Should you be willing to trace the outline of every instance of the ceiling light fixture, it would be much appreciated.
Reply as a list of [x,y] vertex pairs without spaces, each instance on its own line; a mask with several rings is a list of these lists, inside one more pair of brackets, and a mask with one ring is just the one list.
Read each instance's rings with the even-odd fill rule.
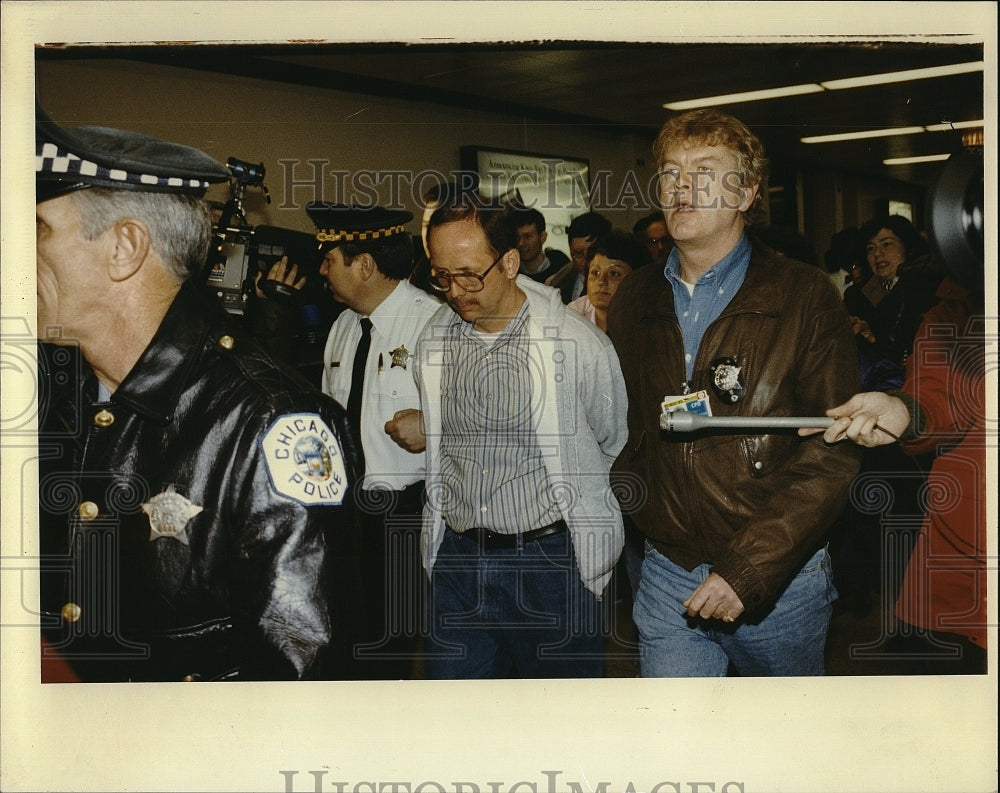
[[835,80],[723,95],[664,103],[662,107],[669,110],[678,111],[729,104],[787,97],[822,92],[826,90],[837,90],[957,75],[984,70],[985,66],[983,61],[965,63],[862,76]]
[[932,132],[982,128],[984,120],[975,120],[971,121],[939,123],[922,127],[908,127],[833,134],[800,138],[800,143],[818,143],[837,142],[869,138],[886,137],[901,135],[917,134],[925,131]]
[[801,138],[800,142],[808,144],[835,142],[872,138],[916,134],[924,132],[924,127],[916,126],[909,127],[880,129],[805,137]]
[[949,131],[964,129],[979,128],[984,127],[984,119],[970,121],[948,122],[924,126],[928,132]]
[[909,70],[826,81],[819,83],[824,88],[830,90],[838,90],[916,80],[950,76],[984,70],[984,61],[973,62]]
[[952,156],[949,154],[936,154],[932,155],[905,157],[884,159],[883,164],[888,166],[905,165],[941,161],[949,159]]
[[678,111],[720,105],[763,100],[821,92],[824,90],[819,84],[802,84],[777,88],[746,92],[696,99],[667,103],[663,104],[663,108]]

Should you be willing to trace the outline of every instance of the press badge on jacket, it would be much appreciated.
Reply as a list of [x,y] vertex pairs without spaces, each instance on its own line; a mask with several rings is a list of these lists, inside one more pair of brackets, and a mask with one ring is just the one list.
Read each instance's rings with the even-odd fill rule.
[[666,414],[678,410],[684,410],[701,415],[712,416],[707,390],[701,390],[695,393],[685,395],[665,396],[661,404],[661,413]]
[[338,505],[342,503],[347,484],[347,479],[343,456],[337,437],[318,414],[290,414],[278,418],[262,437],[260,443],[273,489],[280,494],[306,505]]

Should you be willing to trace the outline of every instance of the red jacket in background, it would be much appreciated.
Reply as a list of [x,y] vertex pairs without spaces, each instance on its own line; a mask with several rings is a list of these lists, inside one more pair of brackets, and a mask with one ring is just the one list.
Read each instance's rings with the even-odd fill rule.
[[981,308],[977,317],[968,290],[945,278],[937,292],[940,302],[928,311],[914,341],[914,351],[907,361],[907,377],[902,390],[918,402],[924,421],[915,438],[905,438],[901,448],[909,454],[937,453],[927,483],[927,513],[907,569],[896,606],[896,615],[906,623],[929,630],[959,634],[985,649],[987,620],[986,603],[986,498],[985,329]]

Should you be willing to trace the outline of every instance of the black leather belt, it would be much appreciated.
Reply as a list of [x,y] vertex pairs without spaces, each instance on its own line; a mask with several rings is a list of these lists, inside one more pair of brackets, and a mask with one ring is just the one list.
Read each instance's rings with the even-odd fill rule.
[[462,536],[476,541],[483,550],[514,549],[518,547],[518,543],[524,543],[533,542],[566,532],[569,526],[561,519],[549,525],[517,534],[499,534],[484,528],[471,528],[464,532],[455,532]]

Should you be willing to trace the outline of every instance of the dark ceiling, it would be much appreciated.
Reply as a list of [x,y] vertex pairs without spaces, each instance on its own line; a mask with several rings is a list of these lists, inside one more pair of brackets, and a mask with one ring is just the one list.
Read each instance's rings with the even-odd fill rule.
[[[983,60],[983,44],[950,35],[939,40],[849,41],[818,43],[695,43],[633,44],[618,42],[555,42],[490,45],[447,44],[345,45],[330,44],[132,47],[39,49],[38,58],[121,57],[313,86],[516,114],[529,120],[596,125],[652,137],[670,113],[661,106],[665,102],[873,74]],[[981,119],[984,113],[984,72],[718,106],[745,121],[764,141],[772,160],[853,171],[920,185],[931,184],[940,170],[940,163],[889,167],[882,164],[884,158],[955,152],[962,147],[962,131],[938,132],[837,143],[801,144],[802,136]]]

